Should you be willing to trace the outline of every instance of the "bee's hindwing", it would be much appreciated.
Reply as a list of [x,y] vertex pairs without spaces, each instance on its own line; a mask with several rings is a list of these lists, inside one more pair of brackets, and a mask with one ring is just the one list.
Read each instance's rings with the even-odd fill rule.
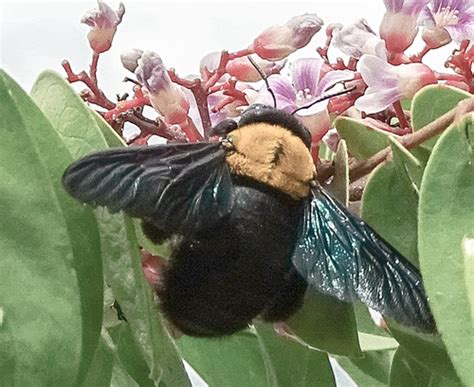
[[435,331],[435,324],[426,298],[419,271],[371,228],[334,199],[320,187],[315,187],[307,202],[302,223],[300,227],[300,234],[292,260],[297,269],[307,280],[309,285],[324,293],[348,302],[359,300],[371,308],[402,324],[414,327],[422,331],[431,332]]

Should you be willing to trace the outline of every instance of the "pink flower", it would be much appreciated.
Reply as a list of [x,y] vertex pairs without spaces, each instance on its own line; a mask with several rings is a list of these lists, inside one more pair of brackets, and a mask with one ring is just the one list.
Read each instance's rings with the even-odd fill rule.
[[426,44],[431,48],[437,48],[447,44],[453,39],[459,43],[464,39],[474,40],[474,4],[469,0],[431,0],[430,5],[425,7],[419,18],[419,24],[424,26],[422,37]]
[[138,61],[141,57],[143,54],[143,50],[137,49],[132,49],[124,52],[120,56],[122,64],[125,68],[131,72],[135,72],[135,71],[138,66]]
[[[275,94],[278,108],[286,111],[292,113],[297,109],[309,105],[324,95],[326,91],[341,81],[349,80],[353,78],[353,73],[349,71],[330,71],[322,75],[324,61],[319,58],[304,58],[294,61],[291,68],[291,81],[287,78],[281,75],[272,75],[268,79],[271,88]],[[314,142],[319,141],[330,128],[330,120],[327,108],[328,104],[328,99],[315,104],[307,109],[300,110],[295,114],[297,118],[301,120],[312,134]],[[262,89],[260,94],[268,105],[272,104],[266,89]]]
[[390,65],[385,61],[373,55],[363,55],[358,63],[357,68],[368,87],[364,95],[357,99],[354,106],[359,110],[369,114],[381,111],[402,98],[412,98],[414,94],[424,86],[428,84],[436,83],[436,77],[431,69],[422,63],[404,64],[397,66]]
[[346,54],[355,58],[359,58],[364,54],[368,54],[375,55],[383,59],[386,58],[385,42],[376,35],[374,31],[370,28],[365,19],[360,19],[355,23],[343,28],[334,28],[332,44]]
[[89,10],[82,18],[81,22],[92,27],[88,34],[89,43],[94,52],[101,53],[110,49],[117,27],[122,20],[125,10],[123,3],[120,3],[117,11],[114,10],[101,0],[98,0],[98,9]]
[[392,53],[403,53],[412,44],[417,32],[416,22],[419,15],[429,0],[384,0],[385,5],[387,10],[380,26],[380,35],[385,41],[387,50]]
[[135,71],[138,81],[142,84],[144,93],[150,100],[151,105],[163,116],[166,123],[171,124],[179,124],[177,125],[187,124],[188,118],[189,104],[184,94],[179,86],[172,82],[164,65],[159,55],[153,52],[147,51],[143,53],[138,61],[138,65]]
[[263,59],[270,60],[280,60],[299,49],[307,45],[316,32],[321,29],[323,22],[316,14],[303,14],[305,15],[296,16],[291,19],[283,26],[274,26],[270,27],[264,31],[257,37],[249,48]]

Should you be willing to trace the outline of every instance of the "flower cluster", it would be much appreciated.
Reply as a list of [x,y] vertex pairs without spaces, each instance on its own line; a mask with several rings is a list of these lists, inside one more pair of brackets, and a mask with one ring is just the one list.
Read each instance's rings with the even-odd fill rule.
[[[110,48],[125,11],[122,3],[116,12],[100,0],[97,9],[88,12],[81,21],[91,27],[88,37],[94,55],[90,72],[73,73],[68,62],[63,63],[70,82],[82,81],[91,89],[82,95],[87,101],[105,109],[101,113],[121,135],[125,122],[130,122],[140,128],[137,136],[127,140],[131,143],[146,143],[151,136],[158,135],[170,141],[198,141],[208,138],[211,127],[226,118],[238,119],[242,111],[251,104],[258,103],[273,105],[295,115],[311,132],[315,149],[331,128],[336,117],[343,115],[364,119],[382,129],[402,135],[411,132],[410,115],[402,109],[401,101],[412,98],[421,88],[431,84],[447,84],[472,92],[474,91],[474,79],[471,66],[474,57],[474,49],[470,42],[474,37],[474,2],[470,0],[384,0],[386,12],[379,26],[370,26],[365,19],[355,19],[353,24],[343,25],[336,23],[327,25],[325,46],[314,48],[314,55],[303,59],[294,54],[303,47],[314,44],[313,37],[323,28],[323,21],[315,14],[306,14],[292,17],[284,25],[270,26],[254,38],[249,37],[249,45],[236,52],[223,51],[204,55],[199,68],[200,77],[181,77],[164,63],[157,52],[130,49],[121,55],[123,67],[132,74],[128,79],[134,83],[133,97],[126,96],[115,103],[109,100],[97,86],[96,71],[98,56]],[[459,47],[446,61],[447,73],[435,71],[422,61],[427,53],[450,43]],[[158,114],[158,118],[145,117],[143,111],[143,106],[151,106]],[[419,33],[425,47],[414,53],[413,43]],[[348,57],[329,57],[333,50],[338,50]],[[265,78],[274,96],[264,86],[261,78]]]

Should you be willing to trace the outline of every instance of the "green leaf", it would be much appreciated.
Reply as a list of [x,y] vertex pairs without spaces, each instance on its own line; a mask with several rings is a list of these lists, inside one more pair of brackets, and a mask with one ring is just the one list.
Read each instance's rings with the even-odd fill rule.
[[346,117],[339,117],[335,122],[335,126],[340,136],[346,141],[349,154],[359,159],[366,159],[389,145],[388,133],[372,127],[366,124],[362,121]]
[[390,371],[390,387],[404,387],[408,386],[415,387],[424,387],[429,385],[432,374],[418,362],[412,358],[410,356],[404,348],[399,348],[396,352],[393,359]]
[[340,202],[347,206],[349,201],[349,170],[348,161],[347,146],[345,141],[341,140],[338,145],[338,146],[334,162],[335,162],[335,169],[332,181],[330,183],[327,188]]
[[112,374],[112,370],[114,363],[114,345],[110,337],[104,329],[102,332],[102,336],[96,349],[92,363],[85,380],[82,386],[106,386],[110,385]]
[[123,365],[118,361],[114,365],[112,372],[112,379],[109,387],[139,387],[140,385],[136,383],[134,379],[127,373]]
[[444,345],[439,336],[419,333],[390,321],[390,331],[403,348],[416,360],[427,368],[432,372],[439,374],[454,381],[459,381],[458,377]]
[[[412,126],[414,130],[419,130],[455,107],[461,101],[472,96],[468,93],[456,88],[444,85],[431,85],[421,89],[415,96],[412,101]],[[425,142],[420,146],[430,150],[434,145],[439,137],[438,135],[436,137]]]
[[430,379],[429,387],[463,387],[463,385],[460,381],[456,382],[450,379],[445,378],[437,374],[432,374],[431,381]]
[[116,346],[116,355],[122,367],[135,381],[140,387],[154,386],[153,382],[150,378],[150,370],[140,350],[135,341],[129,324],[125,322],[120,322],[120,324],[114,327],[109,330],[111,336]]
[[462,251],[464,259],[465,285],[466,286],[468,299],[470,303],[471,317],[471,321],[474,321],[474,238],[472,235],[473,234],[464,236],[462,243]]
[[109,148],[118,147],[122,147],[127,145],[123,140],[103,118],[98,113],[92,112],[92,115],[97,125],[107,144]]
[[417,263],[418,257],[417,244],[418,240],[417,235],[418,185],[423,172],[422,164],[396,141],[390,140],[393,154],[393,160],[377,167],[371,175],[368,181],[363,195],[361,212],[362,218],[376,230],[381,236],[392,244],[398,251],[412,262]]
[[266,362],[274,372],[274,377],[278,386],[291,386],[295,387],[299,386],[303,387],[312,386],[335,386],[335,380],[329,360],[328,355],[322,352],[313,350],[294,341],[278,336],[269,324],[258,324],[256,327],[256,332],[262,353]]
[[266,386],[275,385],[275,379],[274,372],[270,365],[266,365],[255,333],[248,331],[243,331],[228,337],[212,339],[195,338],[184,336],[177,341],[180,351],[185,359],[204,379],[210,386],[229,387],[241,387],[244,380],[247,386]]
[[367,306],[361,303],[354,303],[354,311],[356,318],[357,324],[357,328],[360,333],[370,333],[368,334],[384,337],[388,337],[390,336],[384,329],[380,328],[375,324],[370,315]]
[[[99,221],[105,276],[107,281],[126,316],[131,326],[135,339],[140,347],[151,371],[151,377],[157,383],[161,380],[170,385],[175,386],[190,385],[174,344],[164,329],[160,316],[154,303],[151,290],[144,277],[141,267],[141,260],[132,221],[122,214],[110,214],[104,209],[97,209],[96,214]],[[76,158],[96,150],[107,148],[108,144],[102,133],[106,128],[103,123],[100,128],[97,123],[98,117],[89,109],[64,80],[57,74],[48,71],[41,74],[35,84],[32,94],[34,99],[58,131],[69,150]]]
[[398,342],[394,339],[390,337],[385,337],[377,335],[370,334],[362,332],[359,332],[359,340],[361,348],[363,352],[387,350],[395,349],[399,346]]
[[[66,208],[69,200],[59,186],[61,167],[69,162],[69,155],[48,121],[29,98],[10,77],[2,71],[0,75],[0,130],[2,137],[0,156],[1,201],[0,246],[2,253],[0,291],[1,326],[0,331],[0,375],[2,385],[34,385],[69,384],[82,379],[91,362],[99,339],[102,310],[101,272],[95,221],[86,211],[82,213]],[[90,293],[84,292],[83,281],[88,274],[94,279],[98,274],[99,280],[96,285],[91,283]]]
[[310,346],[325,351],[338,355],[351,356],[361,356],[361,351],[359,345],[355,318],[351,304],[339,301],[331,297],[318,292],[312,289],[308,289],[305,296],[305,301],[302,308],[286,322],[293,332],[303,341]]
[[339,357],[335,357],[341,366],[359,386],[368,386],[372,387],[387,386],[389,381],[389,373],[390,367],[395,350],[391,349],[392,350],[370,351],[364,352],[362,357],[357,358]]
[[466,236],[473,235],[474,229],[473,215],[474,211],[474,161],[473,144],[474,135],[473,116],[469,115],[446,130],[440,138],[433,149],[432,155],[427,165],[420,192],[419,241],[420,263],[427,292],[437,325],[458,374],[466,385],[474,385],[474,375],[472,368],[474,357],[474,325],[469,297],[473,290],[474,284],[465,282],[465,258],[463,252],[463,241]]
[[336,386],[327,354],[312,350],[307,347],[276,335],[270,325],[259,324],[255,327],[251,327],[249,331],[240,332],[229,337],[214,339],[199,339],[188,337],[181,338],[178,343],[186,361],[201,375],[210,386],[239,387],[243,385],[254,386]]

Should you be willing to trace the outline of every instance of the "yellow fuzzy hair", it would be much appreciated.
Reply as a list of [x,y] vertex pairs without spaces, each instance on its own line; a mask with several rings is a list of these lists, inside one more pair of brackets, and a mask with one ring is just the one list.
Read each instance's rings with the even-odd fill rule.
[[300,138],[287,129],[283,127],[266,123],[254,123],[233,131],[227,137],[233,146],[226,159],[233,173],[251,178],[282,191],[295,199],[306,198],[310,190],[310,182],[314,179],[315,170],[311,154]]

